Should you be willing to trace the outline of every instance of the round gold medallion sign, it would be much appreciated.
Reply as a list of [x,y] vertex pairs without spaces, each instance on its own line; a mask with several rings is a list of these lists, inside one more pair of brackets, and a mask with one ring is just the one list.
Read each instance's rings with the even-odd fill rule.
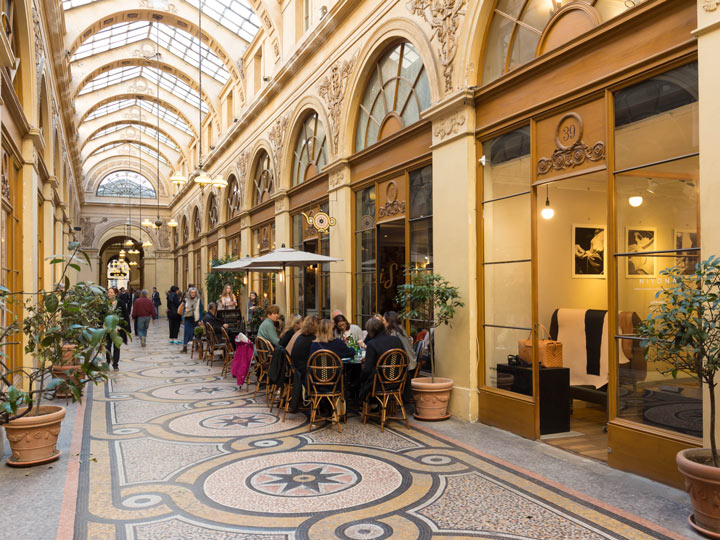
[[558,123],[556,131],[555,140],[558,148],[565,150],[570,148],[582,139],[583,129],[583,121],[579,114],[572,112],[564,115]]

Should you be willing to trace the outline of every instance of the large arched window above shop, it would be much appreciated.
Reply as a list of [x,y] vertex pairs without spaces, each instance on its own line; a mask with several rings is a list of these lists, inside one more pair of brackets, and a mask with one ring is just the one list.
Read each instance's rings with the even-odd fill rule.
[[269,154],[262,149],[257,157],[254,178],[255,204],[259,204],[268,200],[275,191],[275,181]]
[[596,26],[643,2],[639,0],[574,0],[497,0],[489,25],[485,44],[482,77],[482,83],[487,84],[543,54],[591,30]]
[[210,197],[208,204],[208,218],[209,230],[213,230],[218,226],[219,222],[219,209],[217,197],[213,193]]
[[196,206],[193,212],[193,239],[197,239],[200,235],[202,230],[201,220],[198,208]]
[[321,173],[328,160],[327,149],[327,139],[325,129],[322,122],[319,118],[317,113],[314,112],[305,118],[299,133],[295,148],[292,175],[292,185],[295,186]]
[[156,193],[153,186],[145,176],[136,172],[128,170],[113,171],[102,179],[97,189],[96,194],[102,197],[107,197],[156,198]]
[[429,107],[431,102],[430,89],[426,71],[419,53],[412,44],[406,42],[394,46],[381,57],[372,70],[361,102],[356,132],[355,150],[359,151],[396,132],[418,121],[422,111]]
[[242,186],[235,176],[231,176],[228,185],[227,194],[228,214],[227,216],[229,220],[239,214],[242,209],[243,199]]

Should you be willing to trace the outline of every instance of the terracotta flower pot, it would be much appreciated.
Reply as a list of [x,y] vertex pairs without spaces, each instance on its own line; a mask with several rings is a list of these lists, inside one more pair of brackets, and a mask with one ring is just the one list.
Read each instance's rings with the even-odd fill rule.
[[[77,346],[73,344],[66,344],[62,346],[62,358],[64,365],[54,365],[52,368],[52,373],[53,377],[67,381],[72,377],[76,377],[76,372],[79,370],[80,366],[73,363],[73,354]],[[55,395],[60,398],[67,398],[71,397],[71,393],[67,383],[58,386]]]
[[454,385],[454,380],[447,378],[436,377],[432,383],[432,377],[419,377],[411,380],[411,387],[416,405],[416,411],[414,415],[416,419],[430,421],[447,419],[450,415],[447,410],[450,394]]
[[676,457],[676,461],[679,471],[685,478],[685,488],[690,497],[694,513],[690,518],[691,525],[697,530],[706,534],[714,534],[716,538],[720,530],[720,468],[713,466],[711,450],[703,448],[681,450]]
[[40,415],[34,415],[32,410],[30,414],[12,421],[4,425],[12,454],[7,460],[7,464],[13,466],[28,466],[46,463],[56,460],[62,453],[56,449],[57,440],[61,427],[61,423],[66,413],[65,407],[53,405],[42,405],[40,409]]

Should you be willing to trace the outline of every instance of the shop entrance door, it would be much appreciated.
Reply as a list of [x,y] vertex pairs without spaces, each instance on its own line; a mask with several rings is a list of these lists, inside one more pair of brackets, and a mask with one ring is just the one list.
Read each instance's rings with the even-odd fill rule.
[[[567,179],[536,185],[537,310],[534,322],[538,368],[538,399],[540,434],[548,443],[597,459],[607,461],[607,407],[610,375],[608,297],[607,228],[607,172],[602,170]],[[544,340],[560,341],[563,357],[553,353],[555,345]]]
[[388,311],[397,311],[398,307],[395,301],[398,285],[404,282],[404,270],[406,262],[405,238],[406,232],[404,219],[379,224],[377,228],[377,308],[379,313],[384,313]]

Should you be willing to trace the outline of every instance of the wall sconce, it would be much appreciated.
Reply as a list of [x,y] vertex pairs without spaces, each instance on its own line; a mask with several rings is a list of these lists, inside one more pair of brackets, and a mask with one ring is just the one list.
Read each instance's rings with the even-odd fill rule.
[[285,272],[281,271],[276,275],[278,275],[278,279],[280,283],[282,283],[284,278],[283,279],[284,273]]
[[245,286],[248,284],[247,274],[245,274],[242,281]]

